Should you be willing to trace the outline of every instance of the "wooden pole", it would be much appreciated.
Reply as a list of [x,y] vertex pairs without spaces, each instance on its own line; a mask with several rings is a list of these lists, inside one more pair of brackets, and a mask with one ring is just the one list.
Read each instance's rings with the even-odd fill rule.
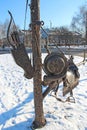
[[34,97],[35,113],[35,119],[33,123],[33,127],[35,128],[39,128],[45,125],[46,123],[46,121],[44,117],[43,106],[43,102],[42,89],[41,85],[42,81],[42,68],[41,63],[42,65],[41,56],[41,52],[40,37],[40,0],[31,0],[31,6],[30,4],[31,12],[31,21],[32,37],[32,43],[33,59],[34,75],[33,81],[34,85]]

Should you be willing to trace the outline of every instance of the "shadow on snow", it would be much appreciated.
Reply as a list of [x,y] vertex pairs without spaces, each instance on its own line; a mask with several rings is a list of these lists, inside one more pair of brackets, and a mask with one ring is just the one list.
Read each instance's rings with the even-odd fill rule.
[[[5,126],[6,122],[12,118],[14,118],[19,115],[26,114],[26,111],[25,113],[23,112],[19,112],[21,111],[23,106],[28,103],[32,101],[33,97],[33,92],[31,92],[27,98],[21,103],[19,104],[15,107],[5,112],[0,115],[0,125],[3,127]],[[32,122],[32,119],[30,118],[29,117],[28,121],[19,123],[20,124],[15,124],[13,121],[12,124],[15,125],[8,128],[4,128],[2,129],[5,130],[17,130],[18,126],[20,128],[18,129],[24,130],[23,126],[27,123],[31,122],[30,123]],[[31,113],[33,113],[32,111]]]

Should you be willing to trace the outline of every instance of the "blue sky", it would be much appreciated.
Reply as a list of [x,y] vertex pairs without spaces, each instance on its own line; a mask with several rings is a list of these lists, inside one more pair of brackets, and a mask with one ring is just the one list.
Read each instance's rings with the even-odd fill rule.
[[[78,12],[79,7],[87,2],[87,0],[40,0],[40,11],[41,21],[42,19],[45,23],[44,27],[50,27],[50,26],[54,27],[65,26],[69,26],[71,22],[72,18],[75,14],[77,12]],[[0,22],[2,22],[2,23],[7,19],[9,19],[8,11],[9,9],[12,13],[16,24],[20,26],[20,28],[24,29],[24,22],[25,12],[26,0],[0,0]],[[28,23],[30,23],[30,11],[28,8],[27,18],[27,22],[26,27],[28,27]],[[29,4],[30,2],[30,0],[29,0]]]

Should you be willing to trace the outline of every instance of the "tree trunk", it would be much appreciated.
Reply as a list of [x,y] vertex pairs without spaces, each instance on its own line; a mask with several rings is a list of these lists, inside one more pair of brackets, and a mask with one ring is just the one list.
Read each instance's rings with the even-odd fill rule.
[[45,125],[46,123],[46,121],[44,117],[43,106],[43,102],[42,89],[41,85],[42,79],[42,71],[41,62],[42,64],[41,57],[41,52],[40,37],[40,12],[39,8],[40,4],[40,0],[31,0],[31,7],[30,5],[31,11],[31,21],[32,37],[32,43],[33,59],[34,75],[33,81],[34,85],[34,97],[35,113],[35,119],[33,123],[33,127],[35,128],[39,128]]

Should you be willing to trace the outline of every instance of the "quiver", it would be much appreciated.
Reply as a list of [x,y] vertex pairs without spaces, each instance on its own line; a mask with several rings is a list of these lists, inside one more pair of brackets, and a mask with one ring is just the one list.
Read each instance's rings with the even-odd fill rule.
[[17,30],[17,29],[16,27],[16,31],[13,31],[10,36],[9,38],[9,34],[10,28],[13,18],[12,15],[10,11],[7,12],[10,14],[11,19],[9,23],[9,25],[7,31],[7,38],[9,46],[13,47],[12,48],[11,53],[12,51],[12,55],[17,65],[19,65],[22,69],[23,67],[25,77],[29,79],[31,79],[33,77],[34,73],[33,68],[31,64],[31,62],[29,58],[24,45],[21,40],[19,36],[19,34]]
[[19,65],[22,69],[23,67],[24,72],[24,76],[29,79],[31,79],[32,78],[34,73],[33,68],[31,64],[31,62],[27,54],[24,44],[20,44],[17,48],[11,50],[12,54],[13,57],[17,65]]

